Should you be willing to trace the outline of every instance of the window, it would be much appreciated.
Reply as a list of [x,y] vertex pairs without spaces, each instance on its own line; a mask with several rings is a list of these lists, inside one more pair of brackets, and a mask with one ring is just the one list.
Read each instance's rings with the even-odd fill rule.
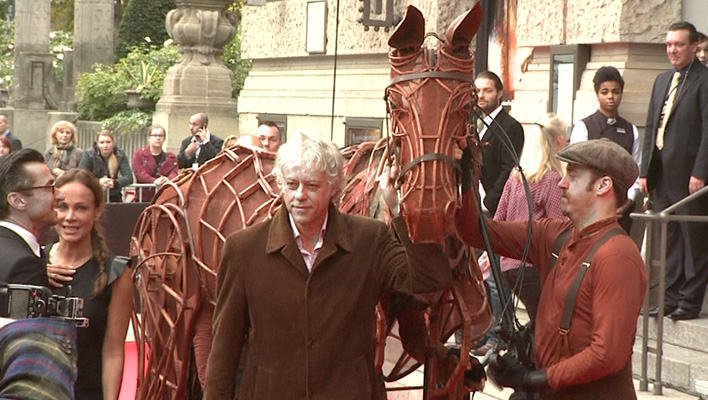
[[345,119],[346,135],[346,146],[357,144],[368,141],[376,141],[382,137],[382,119],[378,118],[354,118],[348,117]]
[[576,93],[580,86],[580,82],[582,74],[585,69],[590,57],[590,46],[584,45],[563,45],[561,46],[551,46],[551,59],[549,97],[549,112],[554,112],[571,126],[573,121],[574,102]]

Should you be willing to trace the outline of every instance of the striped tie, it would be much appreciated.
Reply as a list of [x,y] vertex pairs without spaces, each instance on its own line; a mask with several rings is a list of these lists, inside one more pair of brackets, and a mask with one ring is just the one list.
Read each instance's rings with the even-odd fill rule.
[[674,102],[677,96],[677,90],[680,78],[680,71],[676,71],[673,76],[667,99],[666,100],[664,107],[662,111],[662,115],[659,128],[657,131],[656,143],[656,147],[660,150],[664,147],[664,138],[666,125],[672,110]]

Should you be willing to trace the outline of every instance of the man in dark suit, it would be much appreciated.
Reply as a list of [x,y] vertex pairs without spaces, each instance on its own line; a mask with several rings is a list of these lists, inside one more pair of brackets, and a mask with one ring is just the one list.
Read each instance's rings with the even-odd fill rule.
[[283,205],[272,219],[235,233],[227,239],[217,277],[217,298],[213,321],[213,343],[207,366],[205,400],[234,399],[237,367],[248,334],[247,361],[239,391],[241,399],[285,398],[292,399],[322,398],[343,400],[356,399],[382,400],[386,398],[382,379],[375,369],[373,339],[375,306],[382,296],[393,291],[409,293],[435,291],[450,283],[449,261],[436,244],[412,244],[408,238],[404,222],[399,216],[392,221],[400,242],[382,221],[339,213],[333,202],[343,186],[343,157],[335,145],[309,133],[295,132],[294,137],[280,148],[275,172],[282,191]]
[[190,130],[191,136],[186,138],[182,141],[178,157],[178,164],[180,168],[198,167],[214,157],[222,148],[223,140],[210,132],[208,129],[208,116],[203,113],[199,113],[190,117]]
[[10,140],[12,147],[12,151],[17,151],[22,149],[22,143],[19,138],[13,135],[10,130],[10,123],[8,115],[5,113],[0,113],[0,134],[6,136],[8,140]]
[[[483,205],[489,212],[493,216],[497,208],[505,183],[523,148],[524,140],[524,134],[522,125],[507,113],[502,107],[503,85],[500,78],[494,73],[490,71],[484,71],[477,75],[475,82],[478,96],[478,105],[484,114],[484,125],[480,131],[480,138],[482,143],[483,165],[480,179],[484,192]],[[516,153],[516,158],[509,154],[510,149]]]
[[63,198],[62,194],[54,189],[54,178],[45,163],[42,154],[32,149],[24,149],[0,158],[0,247],[2,254],[0,261],[0,282],[28,284],[47,286],[46,262],[41,254],[38,238],[43,230],[57,222],[56,206]]
[[[708,68],[701,64],[695,57],[698,40],[697,32],[694,26],[686,21],[670,25],[666,38],[666,52],[675,69],[660,74],[655,81],[649,106],[642,156],[639,185],[643,193],[653,190],[654,210],[662,210],[704,187],[708,176],[708,83]],[[697,318],[701,308],[708,278],[708,223],[671,222],[669,226],[668,239],[667,272],[666,276],[667,284],[664,311],[673,321]],[[708,201],[703,197],[678,210],[676,214],[695,215],[708,215]]]

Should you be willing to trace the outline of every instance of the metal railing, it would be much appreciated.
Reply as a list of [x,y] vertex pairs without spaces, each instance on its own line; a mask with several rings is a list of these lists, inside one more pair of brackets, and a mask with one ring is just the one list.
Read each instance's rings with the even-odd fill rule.
[[[143,202],[143,188],[152,188],[157,190],[158,186],[152,183],[134,183],[121,188],[123,202],[126,198],[126,192],[129,192],[132,188],[136,189],[136,196],[137,202]],[[106,198],[106,203],[110,203],[110,189],[107,189],[105,194]]]
[[[708,192],[708,185],[658,213],[649,210],[644,213],[632,213],[630,218],[647,222],[646,239],[646,254],[647,278],[648,282],[652,282],[652,273],[654,268],[658,268],[658,297],[657,301],[658,313],[656,320],[656,347],[649,346],[649,294],[651,285],[648,286],[643,306],[642,320],[641,369],[639,383],[641,391],[648,391],[648,353],[656,355],[653,394],[658,395],[662,394],[663,383],[661,377],[662,373],[664,306],[666,283],[666,267],[668,228],[669,222],[708,222],[708,216],[700,215],[674,215],[675,211],[702,196]],[[653,237],[657,224],[660,228],[659,245],[659,258],[654,260]]]

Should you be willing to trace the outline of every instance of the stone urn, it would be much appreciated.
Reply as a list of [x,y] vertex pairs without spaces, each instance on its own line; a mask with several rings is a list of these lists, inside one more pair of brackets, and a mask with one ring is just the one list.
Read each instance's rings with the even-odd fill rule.
[[139,92],[135,90],[126,90],[125,93],[128,99],[127,102],[127,107],[130,109],[152,109],[155,104],[153,100],[141,98]]

